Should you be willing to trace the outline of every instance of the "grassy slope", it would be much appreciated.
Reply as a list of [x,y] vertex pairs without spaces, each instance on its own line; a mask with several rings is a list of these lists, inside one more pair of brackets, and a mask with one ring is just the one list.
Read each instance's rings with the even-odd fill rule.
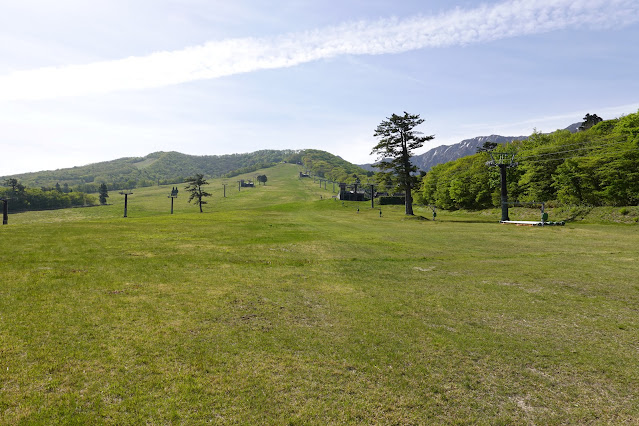
[[402,207],[384,207],[382,217],[366,203],[341,203],[310,180],[298,180],[296,166],[283,165],[267,170],[268,185],[238,192],[231,180],[224,200],[220,180],[210,186],[215,195],[200,215],[181,189],[173,217],[168,215],[170,187],[137,189],[130,198],[129,219],[121,219],[123,198],[112,192],[110,206],[12,215],[9,226],[0,227],[2,278],[0,286],[0,422],[157,423],[177,422],[258,423],[396,423],[455,422],[504,423],[621,422],[639,419],[637,352],[639,289],[638,281],[638,226],[571,225],[557,229],[499,226],[491,218],[438,215],[438,222],[403,219]]

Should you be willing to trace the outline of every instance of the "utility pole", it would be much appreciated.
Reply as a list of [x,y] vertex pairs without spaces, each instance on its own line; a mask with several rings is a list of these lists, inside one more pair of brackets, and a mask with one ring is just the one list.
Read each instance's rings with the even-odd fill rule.
[[122,191],[118,193],[125,196],[124,213],[124,218],[127,218],[127,211],[128,199],[128,195],[132,195],[132,192],[128,192]]
[[374,208],[374,185],[372,184],[370,184],[371,198],[371,208]]
[[508,200],[507,187],[506,172],[507,168],[515,167],[519,164],[514,161],[515,153],[513,152],[500,152],[494,153],[490,150],[491,161],[486,163],[488,166],[499,167],[500,171],[501,191],[501,204],[502,216],[500,222],[510,221],[508,210]]
[[9,224],[8,223],[8,198],[0,198],[0,202],[1,200],[3,204],[3,220],[2,224],[5,225]]

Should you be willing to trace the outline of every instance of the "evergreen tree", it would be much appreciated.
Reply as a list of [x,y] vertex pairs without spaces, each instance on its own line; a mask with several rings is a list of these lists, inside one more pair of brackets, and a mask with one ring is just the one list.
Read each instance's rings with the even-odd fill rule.
[[191,193],[188,200],[189,204],[194,198],[199,206],[200,212],[203,212],[202,205],[208,203],[202,199],[205,197],[211,196],[211,194],[202,190],[202,186],[209,184],[204,178],[203,174],[196,174],[195,176],[187,178],[185,181],[188,185],[184,188]]
[[481,147],[477,147],[476,149],[476,153],[493,151],[499,144],[496,142],[485,141]]
[[106,183],[101,183],[99,187],[98,194],[99,192],[99,200],[102,205],[106,204],[106,198],[110,197],[109,196],[108,193],[108,189]]
[[379,124],[375,131],[374,136],[380,138],[378,144],[373,148],[371,154],[378,155],[378,162],[375,166],[383,170],[392,170],[398,177],[401,189],[405,191],[405,215],[413,215],[411,191],[418,181],[413,174],[418,169],[409,161],[414,150],[422,146],[424,142],[434,139],[434,136],[418,136],[422,134],[413,129],[425,121],[417,114],[413,115],[405,112],[403,116],[394,114]]
[[581,131],[588,130],[589,128],[604,120],[595,114],[590,115],[592,114],[587,113],[584,118],[584,122],[579,126],[579,131]]

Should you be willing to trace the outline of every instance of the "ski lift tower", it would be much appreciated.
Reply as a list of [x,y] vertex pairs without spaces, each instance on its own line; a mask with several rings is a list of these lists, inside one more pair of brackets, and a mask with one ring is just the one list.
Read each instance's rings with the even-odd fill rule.
[[171,193],[168,197],[169,198],[171,198],[171,214],[173,214],[174,208],[174,199],[177,198],[178,194],[178,189],[177,187],[173,187]]
[[122,191],[118,194],[124,195],[125,199],[124,208],[124,218],[127,218],[128,206],[128,195],[132,195],[133,193],[130,191]]
[[500,222],[510,221],[508,210],[508,200],[507,189],[506,172],[507,168],[515,167],[519,164],[514,161],[515,153],[513,152],[494,152],[490,151],[491,160],[486,163],[488,166],[499,167],[501,179],[501,206],[502,214]]

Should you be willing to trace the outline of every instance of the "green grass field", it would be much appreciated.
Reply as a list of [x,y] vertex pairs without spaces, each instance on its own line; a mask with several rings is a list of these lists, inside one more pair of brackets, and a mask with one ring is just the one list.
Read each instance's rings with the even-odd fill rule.
[[[343,203],[311,180],[298,180],[296,166],[283,164],[260,172],[268,175],[268,185],[240,191],[231,179],[222,198],[222,181],[212,181],[209,191],[214,193],[201,215],[180,184],[174,215],[170,215],[169,186],[134,190],[129,200],[129,218],[122,218],[123,197],[112,191],[108,206],[10,215],[10,225],[0,227],[0,423],[151,424],[183,423],[248,424],[423,424],[431,423],[532,424],[639,423],[639,225],[569,224],[564,227],[519,227],[496,224],[497,214],[439,214],[436,221],[404,218],[403,206],[383,208],[383,217],[367,203]],[[416,214],[431,218],[430,210],[416,208]]]

